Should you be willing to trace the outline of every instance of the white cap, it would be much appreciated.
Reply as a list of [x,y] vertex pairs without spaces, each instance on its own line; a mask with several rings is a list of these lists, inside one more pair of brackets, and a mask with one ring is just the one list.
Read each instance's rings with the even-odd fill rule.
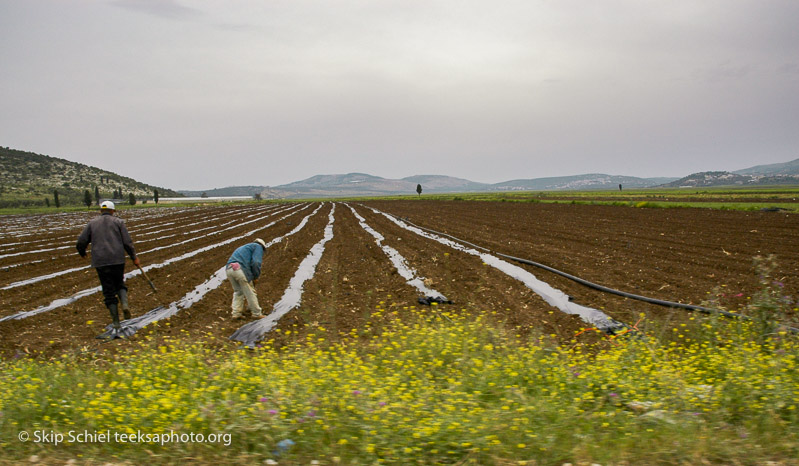
[[101,209],[115,210],[115,206],[113,202],[109,201],[103,201],[101,204]]
[[255,242],[261,245],[263,249],[266,249],[267,247],[265,242],[261,239],[257,239],[253,242]]

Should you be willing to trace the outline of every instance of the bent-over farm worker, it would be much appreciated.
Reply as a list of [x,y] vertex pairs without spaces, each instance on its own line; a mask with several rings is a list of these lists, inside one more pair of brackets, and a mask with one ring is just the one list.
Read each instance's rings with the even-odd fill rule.
[[91,265],[96,269],[102,289],[105,304],[111,315],[114,329],[120,329],[118,305],[121,302],[125,320],[131,318],[126,287],[124,280],[125,252],[130,256],[136,266],[140,267],[140,261],[136,255],[132,240],[123,220],[114,216],[116,206],[110,201],[104,201],[101,205],[101,214],[90,221],[78,238],[76,248],[81,257],[85,257],[87,247],[91,242]]
[[226,274],[234,291],[232,302],[232,317],[235,319],[243,317],[244,302],[246,298],[248,308],[254,317],[259,318],[264,316],[259,305],[253,282],[260,276],[262,260],[266,245],[262,239],[257,239],[253,242],[237,248],[233,253],[226,264]]

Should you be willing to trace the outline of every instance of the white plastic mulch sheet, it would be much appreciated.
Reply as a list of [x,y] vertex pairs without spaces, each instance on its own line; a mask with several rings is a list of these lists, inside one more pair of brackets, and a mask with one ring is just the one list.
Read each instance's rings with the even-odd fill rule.
[[490,254],[484,253],[451,240],[427,232],[407,224],[391,215],[373,208],[368,207],[373,211],[384,216],[402,228],[413,232],[421,236],[451,247],[455,249],[481,258],[483,262],[522,282],[529,288],[544,299],[547,303],[559,309],[565,313],[579,316],[584,321],[604,331],[620,328],[624,325],[608,316],[599,310],[581,305],[570,301],[567,294],[536,278],[533,274],[526,270]]
[[[138,252],[136,256],[141,256],[159,250],[175,247],[210,236],[216,235],[225,231],[255,222],[264,218],[260,218],[238,223],[230,227],[214,230],[216,231],[199,236],[195,236],[189,239],[183,241],[171,243],[167,245],[151,249]],[[79,267],[68,269],[52,273],[15,282],[0,288],[0,290],[5,290],[28,285],[60,276],[74,272],[91,268],[91,264]],[[272,213],[279,213],[288,209],[283,209]],[[45,250],[32,251],[35,252],[40,252]],[[68,247],[74,249],[74,245]]]
[[[311,205],[307,205],[296,211],[292,211],[276,220],[241,235],[207,246],[198,249],[169,259],[163,262],[156,264],[152,264],[142,268],[145,272],[187,259],[212,249],[223,246],[250,236],[273,225],[292,214],[306,209]],[[48,305],[42,306],[30,311],[24,311],[1,318],[0,322],[13,319],[15,320],[22,319],[58,308],[72,303],[84,297],[101,291],[101,287],[97,286],[92,288],[80,291],[69,297],[55,300]],[[130,278],[141,274],[141,270],[136,269],[124,275],[126,280]]]
[[433,289],[427,287],[424,283],[424,277],[420,277],[416,275],[416,271],[408,265],[404,257],[395,249],[387,245],[383,244],[384,236],[370,227],[362,216],[358,214],[352,206],[347,205],[358,220],[361,227],[375,238],[377,245],[380,246],[391,262],[396,268],[400,276],[404,278],[408,284],[415,288],[425,296],[443,302],[448,300],[444,295]]
[[[219,287],[226,279],[225,266],[222,266],[207,280],[188,293],[181,299],[172,303],[167,306],[162,306],[154,309],[141,316],[127,320],[122,322],[122,330],[120,333],[125,336],[130,336],[140,329],[149,324],[172,316],[181,310],[191,307],[193,304],[199,301],[209,292]],[[293,229],[284,235],[271,240],[266,245],[266,249],[276,244],[302,230],[310,218],[320,210],[320,206],[309,214]],[[110,324],[106,328],[105,332],[98,336],[98,338],[108,338],[116,335]]]
[[330,210],[328,223],[325,228],[323,238],[312,247],[308,255],[303,259],[280,300],[275,304],[271,313],[263,318],[248,323],[244,325],[231,335],[230,339],[240,341],[249,347],[253,347],[257,341],[261,340],[264,334],[276,326],[277,321],[288,312],[299,306],[303,290],[303,284],[315,274],[316,267],[324,251],[325,245],[333,236],[333,230],[335,203]]

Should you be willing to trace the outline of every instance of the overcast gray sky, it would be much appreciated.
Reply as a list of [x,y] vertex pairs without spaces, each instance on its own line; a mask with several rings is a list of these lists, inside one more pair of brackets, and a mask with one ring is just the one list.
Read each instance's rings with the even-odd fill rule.
[[392,179],[418,174],[442,174],[483,182],[591,173],[639,176],[683,176],[697,171],[738,169],[799,158],[799,1],[793,0],[260,0],[256,1],[188,0],[0,0],[0,145],[50,155],[107,169],[154,185],[177,189],[205,189],[236,185],[280,185],[320,174],[363,172]]

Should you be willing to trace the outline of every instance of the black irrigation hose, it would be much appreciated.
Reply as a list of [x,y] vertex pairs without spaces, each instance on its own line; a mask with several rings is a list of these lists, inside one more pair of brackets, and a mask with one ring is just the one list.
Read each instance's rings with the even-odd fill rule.
[[[469,242],[445,233],[416,225],[406,219],[401,219],[403,222],[425,231],[442,236],[483,251],[511,260],[543,269],[571,280],[590,288],[603,292],[662,306],[702,312],[708,314],[718,314],[732,318],[739,318],[747,320],[752,320],[747,316],[727,311],[699,306],[657,299],[629,293],[599,285],[540,263],[496,252],[484,247]],[[784,326],[785,329],[794,333],[799,333],[799,329],[792,327]]]

